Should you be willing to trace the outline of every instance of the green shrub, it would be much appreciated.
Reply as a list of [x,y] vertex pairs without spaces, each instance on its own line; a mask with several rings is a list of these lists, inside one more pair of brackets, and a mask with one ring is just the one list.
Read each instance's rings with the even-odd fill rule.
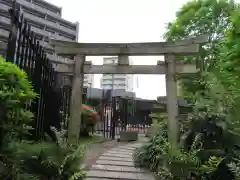
[[74,180],[79,180],[84,178],[85,174],[81,166],[83,162],[85,148],[84,146],[80,146],[77,148],[66,146],[60,148],[57,144],[51,143],[41,143],[21,142],[17,143],[13,142],[8,144],[9,145],[4,152],[4,161],[1,162],[0,171],[0,179],[6,179],[8,178],[13,179],[18,178],[21,180],[29,179],[38,180],[54,179],[59,180],[71,179]]
[[[149,142],[136,150],[133,155],[135,166],[147,169],[155,173],[156,179],[183,180],[194,178],[198,179],[207,178],[210,180],[217,179],[220,177],[231,180],[234,176],[235,172],[240,172],[237,168],[234,170],[227,167],[228,165],[235,168],[237,163],[235,158],[240,159],[240,154],[238,150],[234,151],[234,146],[238,144],[239,135],[231,133],[225,128],[218,125],[219,121],[225,121],[219,117],[213,117],[212,115],[211,120],[196,119],[189,123],[190,125],[187,131],[182,134],[179,147],[172,147],[170,143],[168,142],[166,134],[158,134],[152,138]],[[165,123],[160,127],[166,130]],[[235,156],[233,152],[235,152]]]
[[0,59],[0,123],[0,138],[1,142],[0,151],[1,156],[0,169],[0,179],[13,180],[11,179],[26,180],[43,180],[50,179],[63,180],[67,179],[71,180],[82,179],[84,178],[84,173],[81,166],[84,155],[84,147],[79,146],[78,148],[70,147],[63,143],[60,144],[60,146],[54,143],[30,142],[23,140],[28,131],[27,124],[33,120],[34,115],[28,108],[37,96],[34,92],[31,84],[28,80],[26,73],[13,64],[5,61],[1,56]]
[[156,171],[156,170],[160,164],[161,166],[163,162],[163,156],[164,156],[166,152],[166,148],[168,147],[168,143],[166,139],[162,136],[160,135],[156,135],[158,136],[155,136],[146,144],[139,148],[137,148],[133,154],[133,158],[135,166],[143,168],[149,169],[152,171]]
[[[205,178],[209,180],[222,179],[227,179],[232,180],[238,177],[239,173],[239,168],[238,168],[240,156],[239,150],[233,147],[237,145],[235,139],[239,142],[239,136],[235,137],[227,131],[225,132],[219,127],[210,121],[199,120],[199,122],[195,122],[189,130],[183,136],[181,146],[177,147],[172,147],[165,137],[160,134],[151,139],[148,143],[137,149],[133,155],[134,162],[137,167],[145,168],[154,172],[157,179],[181,180],[192,179],[192,178],[199,179]],[[220,131],[221,137],[219,134]]]
[[[21,136],[26,132],[26,128],[22,128],[25,126],[32,120],[33,116],[32,112],[27,109],[26,110],[26,106],[30,105],[37,94],[33,92],[33,88],[31,84],[28,80],[26,73],[18,68],[17,66],[9,62],[7,62],[0,56],[0,111],[2,112],[1,123],[1,127],[5,134],[17,137]],[[4,117],[5,114],[8,117]]]
[[176,148],[177,147],[172,147],[170,143],[168,143],[167,139],[161,135],[158,135],[153,138],[146,144],[139,148],[134,151],[133,157],[135,166],[149,170],[154,173],[155,178],[158,180],[166,179],[167,180],[184,180],[194,178],[200,178],[198,179],[210,177],[218,167],[219,163],[225,158],[219,158],[214,156],[210,156],[209,160],[202,162],[198,155],[200,150],[196,150],[192,149],[191,151],[187,152],[182,149]]
[[73,178],[74,180],[74,176],[76,176],[78,180],[82,179],[86,176],[81,166],[84,158],[85,147],[81,146],[77,148],[70,147],[66,146],[64,147],[60,147],[54,144],[50,143],[40,143],[33,146],[29,145],[30,146],[21,147],[21,156],[26,155],[26,156],[22,164],[23,168],[24,166],[24,171],[34,174],[36,179],[42,180],[49,179],[57,179],[61,180]]

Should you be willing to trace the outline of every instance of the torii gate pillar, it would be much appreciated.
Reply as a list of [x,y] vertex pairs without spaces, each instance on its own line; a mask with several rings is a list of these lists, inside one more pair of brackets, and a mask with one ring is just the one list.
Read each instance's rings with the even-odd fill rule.
[[83,71],[85,59],[85,56],[79,54],[75,56],[75,63],[73,80],[72,89],[70,115],[70,119],[68,125],[68,143],[71,144],[78,144],[79,138],[79,134],[82,118],[82,100],[84,75]]
[[165,55],[165,62],[167,71],[166,72],[166,91],[167,101],[168,121],[168,134],[169,142],[171,142],[176,146],[178,142],[179,137],[178,116],[178,104],[177,89],[176,70],[176,65],[175,56],[170,54],[171,55]]

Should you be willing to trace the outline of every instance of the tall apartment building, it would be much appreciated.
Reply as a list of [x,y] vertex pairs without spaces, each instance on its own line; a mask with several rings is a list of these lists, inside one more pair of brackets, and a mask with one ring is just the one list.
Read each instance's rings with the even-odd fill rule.
[[[16,1],[24,15],[24,20],[25,18],[30,26],[31,24],[31,29],[35,34],[40,43],[44,48],[47,53],[48,58],[52,61],[54,67],[58,63],[68,63],[73,57],[65,58],[58,56],[54,53],[53,48],[49,44],[49,38],[60,39],[58,40],[74,41],[78,41],[79,26],[78,22],[74,23],[66,20],[61,17],[62,13],[62,8],[54,5],[43,0],[16,0]],[[12,5],[13,0],[0,0],[0,41],[7,43],[8,39],[10,24],[10,16],[8,12]],[[85,79],[91,79],[87,74]],[[4,52],[0,50],[0,54],[4,55]],[[61,78],[61,83],[66,80]]]
[[84,77],[84,81],[83,86],[86,87],[93,87],[94,83],[94,74],[85,74]]
[[[61,16],[62,12],[61,8],[42,0],[16,0],[16,1],[24,15],[24,17],[31,26],[31,30],[36,34],[37,39],[41,41],[40,43],[44,48],[47,53],[48,58],[54,62],[66,62],[68,59],[60,57],[53,53],[53,48],[48,44],[49,37],[61,40],[72,41],[78,41],[79,23],[73,23],[63,19]],[[0,0],[0,41],[7,42],[8,37],[9,33],[10,17],[8,11],[11,8],[13,0]]]
[[[122,90],[132,92],[133,90],[133,75],[123,74],[103,74],[103,75],[101,79],[101,88],[103,89],[107,89]],[[103,58],[103,64],[117,64],[118,62],[118,57],[105,57],[107,58]],[[131,61],[129,60],[130,61],[129,63],[131,64]]]

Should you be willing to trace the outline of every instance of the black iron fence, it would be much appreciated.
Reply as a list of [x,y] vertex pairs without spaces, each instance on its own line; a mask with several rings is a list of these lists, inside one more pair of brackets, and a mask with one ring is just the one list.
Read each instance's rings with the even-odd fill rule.
[[70,102],[71,92],[72,90],[70,86],[66,86],[64,87],[63,87],[61,92],[62,96],[61,96],[62,98],[60,111],[61,117],[62,127],[66,129],[68,124],[68,122],[70,115]]
[[112,97],[110,96],[108,90],[105,94],[103,90],[103,93],[101,101],[101,119],[97,125],[96,126],[96,132],[101,134],[105,137],[113,139],[116,139],[120,133],[120,131],[136,131],[140,133],[146,133],[148,128],[152,123],[152,121],[149,115],[151,111],[146,111],[138,110],[134,99],[130,99],[121,97]]
[[29,108],[35,114],[35,118],[33,126],[35,130],[34,134],[36,139],[42,139],[44,132],[48,131],[50,126],[60,127],[60,120],[59,109],[61,105],[61,92],[54,88],[55,77],[55,73],[51,63],[47,57],[45,52],[34,34],[31,29],[27,22],[24,18],[23,14],[21,14],[19,9],[16,5],[16,3],[13,3],[13,8],[9,10],[11,17],[11,25],[6,56],[6,60],[13,63],[17,65],[26,72],[29,78],[33,85],[35,92],[39,94],[39,98],[36,98]]

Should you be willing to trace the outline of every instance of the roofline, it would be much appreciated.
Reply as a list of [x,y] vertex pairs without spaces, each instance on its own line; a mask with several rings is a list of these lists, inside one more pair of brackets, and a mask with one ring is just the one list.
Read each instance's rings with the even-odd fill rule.
[[46,3],[46,4],[55,8],[59,10],[61,15],[62,13],[62,7],[56,5],[47,1],[48,0],[37,0],[35,1],[40,1]]

